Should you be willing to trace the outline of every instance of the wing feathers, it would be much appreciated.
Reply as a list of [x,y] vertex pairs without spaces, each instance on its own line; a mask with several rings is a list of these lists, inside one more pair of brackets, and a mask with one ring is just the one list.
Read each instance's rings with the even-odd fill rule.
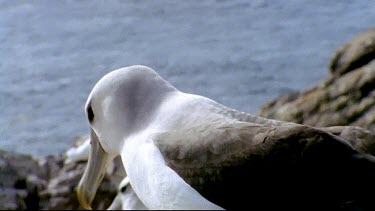
[[[353,187],[346,184],[347,178],[358,178],[358,174],[362,174],[363,178],[372,178],[368,175],[375,175],[375,165],[373,159],[363,156],[356,151],[343,139],[330,133],[312,127],[301,125],[292,125],[268,126],[251,123],[238,122],[229,124],[207,125],[203,128],[198,127],[158,134],[153,138],[155,143],[160,150],[167,164],[189,184],[209,200],[227,209],[248,208],[250,205],[255,208],[273,206],[266,201],[271,201],[283,204],[289,208],[298,204],[294,200],[298,199],[302,203],[314,203],[319,207],[327,204],[334,205],[357,199],[358,194],[353,196],[348,190]],[[325,189],[319,196],[312,197],[311,191]],[[246,196],[238,191],[242,188],[248,192]],[[282,194],[289,189],[293,194]],[[341,185],[347,189],[340,188]],[[262,197],[264,193],[266,198]],[[251,203],[248,202],[251,197]],[[358,193],[357,189],[354,193]]]

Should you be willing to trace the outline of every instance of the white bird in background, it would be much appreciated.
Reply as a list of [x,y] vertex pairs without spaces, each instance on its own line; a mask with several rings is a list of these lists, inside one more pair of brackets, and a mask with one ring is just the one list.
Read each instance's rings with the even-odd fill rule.
[[271,208],[306,209],[333,208],[356,205],[362,207],[370,206],[373,197],[365,194],[365,190],[374,190],[375,164],[373,157],[354,150],[348,142],[342,138],[320,129],[307,126],[266,119],[231,109],[205,97],[181,92],[164,80],[153,70],[144,66],[132,66],[113,71],[103,77],[95,86],[89,96],[86,105],[86,114],[90,124],[92,148],[87,167],[78,186],[78,198],[83,207],[89,209],[108,164],[115,156],[120,155],[130,182],[135,193],[148,209],[233,209],[248,208],[267,209]]
[[108,209],[109,210],[147,210],[147,208],[138,197],[134,191],[130,184],[129,178],[125,177],[121,182],[118,189],[117,194],[115,198],[112,203]]
[[73,163],[81,161],[87,161],[89,156],[89,152],[91,147],[90,144],[90,138],[86,136],[84,136],[77,140],[76,145],[76,146],[69,149],[65,152],[65,158],[66,156],[64,163],[66,164]]

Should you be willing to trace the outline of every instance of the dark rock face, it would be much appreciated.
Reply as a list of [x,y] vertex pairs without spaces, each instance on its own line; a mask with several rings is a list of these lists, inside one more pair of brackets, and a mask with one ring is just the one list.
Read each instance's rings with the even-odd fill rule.
[[13,188],[0,188],[0,209],[3,210],[23,210],[27,209],[27,207],[25,203],[25,199],[27,196],[27,191],[25,190],[20,190]]
[[375,58],[375,29],[370,29],[369,31],[362,33],[358,35],[350,41],[337,50],[331,60],[329,66],[331,74],[339,77],[340,76],[346,73],[363,66],[367,64]]
[[262,107],[258,113],[261,116],[268,118],[299,123],[314,126],[324,127],[342,125],[350,125],[359,126],[375,132],[375,32],[375,28],[365,33],[360,35],[349,42],[337,51],[331,61],[330,70],[332,74],[329,78],[313,87],[300,93],[293,93],[282,96],[271,101]]
[[[76,194],[76,188],[86,166],[86,162],[72,163],[64,165],[64,156],[49,156],[41,160],[37,160],[30,156],[26,155],[18,154],[0,150],[0,209],[16,210],[61,209],[82,209],[79,204]],[[98,192],[93,204],[93,208],[100,209],[106,209],[111,203],[116,194],[119,181],[118,177],[113,177],[106,175],[98,190]]]
[[[41,197],[41,207],[52,209],[81,209],[77,197],[76,192],[76,188],[81,178],[85,168],[87,162],[81,162],[77,163],[74,163],[63,165],[56,175],[50,178],[47,186],[45,190],[40,193]],[[110,178],[111,177],[106,176],[100,186],[96,197],[100,200],[94,200],[93,207],[97,209],[104,209],[108,207],[112,201],[116,194],[117,186]]]
[[39,166],[37,161],[30,156],[26,155],[21,155],[8,152],[1,150],[0,151],[0,209],[27,209],[34,210],[39,208],[39,204],[40,198],[38,195],[39,191],[40,191],[46,187],[46,181],[43,179],[39,179],[45,177],[45,172],[42,167]]
[[342,138],[346,141],[356,150],[360,152],[369,154],[371,155],[375,155],[375,132],[372,132],[367,130],[360,127],[352,126],[335,126],[331,127],[322,127],[317,129],[319,129],[332,134],[338,136]]

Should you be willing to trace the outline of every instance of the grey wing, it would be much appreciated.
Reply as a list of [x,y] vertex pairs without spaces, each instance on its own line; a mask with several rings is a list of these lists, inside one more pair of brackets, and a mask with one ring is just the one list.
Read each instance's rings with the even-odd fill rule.
[[229,124],[215,124],[158,134],[153,139],[160,150],[167,164],[189,184],[203,196],[214,203],[226,209],[253,208],[260,209],[279,208],[298,209],[303,205],[310,204],[310,207],[319,208],[350,206],[364,207],[368,205],[362,193],[364,185],[368,187],[375,187],[371,182],[375,175],[375,168],[374,159],[370,156],[362,154],[353,149],[349,144],[339,137],[318,129],[301,125],[291,125],[267,126],[241,122]]
[[[371,155],[375,155],[375,133],[372,132],[360,127],[354,126],[332,126],[330,127],[318,127],[318,129],[326,132],[331,133],[342,138],[346,141],[353,146],[353,148],[361,152],[366,153]],[[296,123],[288,122],[277,120],[264,118],[262,117],[239,111],[228,108],[226,108],[226,115],[239,121],[251,123],[260,124],[265,126],[300,125]]]
[[[357,150],[371,155],[375,155],[375,134],[372,132],[367,130],[360,127],[352,126],[333,126],[329,127],[318,127],[318,129],[322,130],[329,133],[339,136],[345,140],[350,144]],[[226,107],[225,112],[226,115],[239,121],[251,123],[260,124],[265,126],[300,125],[295,123],[265,118],[247,113],[234,110]]]

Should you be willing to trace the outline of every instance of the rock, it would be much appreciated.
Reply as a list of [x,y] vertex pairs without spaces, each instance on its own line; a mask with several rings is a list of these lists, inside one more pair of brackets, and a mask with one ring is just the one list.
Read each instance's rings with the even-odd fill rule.
[[[42,209],[83,209],[79,204],[76,192],[76,188],[82,176],[86,166],[87,158],[84,160],[86,153],[84,152],[90,148],[84,147],[88,149],[80,150],[76,153],[82,152],[84,156],[78,156],[79,159],[72,159],[68,157],[66,153],[56,156],[49,156],[43,159],[39,162],[46,170],[48,178],[48,184],[44,190],[40,192],[41,202],[40,204]],[[104,178],[100,186],[99,186],[97,194],[92,206],[95,209],[105,209],[109,207],[117,192],[117,187],[123,177],[124,176],[115,175],[113,170],[111,174],[107,174]],[[84,137],[77,139],[75,144],[68,151],[73,151],[85,145],[88,140],[87,136]],[[118,161],[119,157],[114,160]],[[69,163],[66,159],[70,159]]]
[[44,178],[48,181],[52,178],[56,177],[59,173],[62,168],[63,168],[64,164],[64,156],[62,155],[49,155],[45,157],[38,160],[39,167],[40,166],[41,166],[43,170],[43,178]]
[[34,175],[40,177],[42,174],[41,168],[38,165],[37,161],[30,156],[26,155],[17,154],[1,150],[0,149],[0,170],[2,173],[0,176],[0,187],[15,187],[21,181],[25,181],[28,175]]
[[331,60],[329,66],[331,74],[338,77],[346,73],[363,66],[367,64],[375,58],[375,28],[360,34],[350,41],[337,50]]
[[353,146],[353,148],[361,152],[366,153],[371,155],[375,155],[375,133],[364,129],[359,127],[351,126],[335,126],[331,127],[328,127],[318,128],[326,132],[339,136],[349,143],[349,144]]
[[[78,201],[76,193],[76,187],[78,184],[84,171],[87,162],[81,162],[79,163],[73,163],[68,165],[64,165],[62,169],[59,171],[58,175],[50,179],[48,186],[45,190],[41,192],[42,202],[42,207],[46,209],[82,209]],[[118,184],[112,181],[110,176],[106,175],[98,190],[97,198],[100,198],[100,200],[94,200],[93,208],[100,209],[104,209],[108,207],[111,203],[116,193],[117,187]]]
[[0,210],[23,210],[28,209],[24,200],[27,196],[27,194],[26,190],[21,190],[12,188],[8,188],[0,187]]
[[[257,114],[263,117],[320,127],[350,125],[359,126],[375,132],[375,49],[375,28],[369,32],[361,35],[357,38],[345,45],[335,56],[332,60],[335,65],[331,65],[331,70],[335,74],[311,88],[299,93],[293,93],[284,95],[273,100],[261,107]],[[359,46],[364,46],[362,52]],[[374,59],[374,61],[369,60]]]
[[1,194],[0,209],[27,209],[32,210],[39,209],[39,192],[46,187],[47,182],[42,178],[43,174],[42,166],[41,168],[37,161],[28,155],[23,155],[0,150],[0,184]]
[[[78,201],[76,193],[76,187],[84,171],[86,165],[86,161],[76,162],[64,164],[65,155],[58,155],[48,156],[39,160],[35,159],[31,156],[0,150],[0,210],[4,209],[11,210],[22,210],[26,209],[30,210],[49,209],[82,209]],[[117,192],[117,187],[123,177],[124,176],[117,170],[110,175],[105,176],[98,190],[97,195],[93,203],[93,209],[105,209],[109,207]],[[119,165],[119,158],[116,158],[117,165]]]

